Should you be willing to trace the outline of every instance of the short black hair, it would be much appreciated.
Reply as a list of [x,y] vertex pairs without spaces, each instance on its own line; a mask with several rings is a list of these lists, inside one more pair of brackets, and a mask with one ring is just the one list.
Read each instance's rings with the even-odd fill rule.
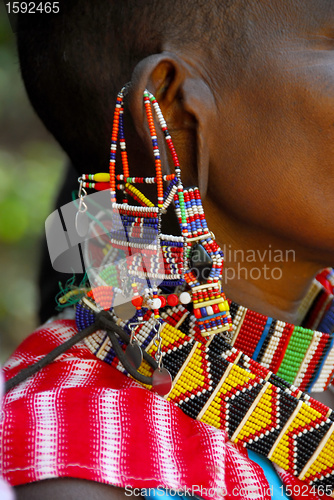
[[[245,46],[241,27],[244,23],[246,0],[65,0],[61,2],[60,13],[52,16],[44,15],[41,21],[36,23],[29,29],[20,29],[20,18],[18,33],[18,47],[22,76],[32,104],[39,116],[67,153],[75,167],[81,172],[86,170],[106,167],[108,160],[109,136],[112,125],[113,110],[116,94],[123,84],[130,80],[134,68],[139,61],[148,55],[161,52],[166,43],[183,51],[191,49],[203,52],[208,66],[216,72],[212,80],[220,80],[221,61],[233,62]],[[215,60],[217,56],[212,48],[217,43],[221,44],[219,54],[220,62]]]

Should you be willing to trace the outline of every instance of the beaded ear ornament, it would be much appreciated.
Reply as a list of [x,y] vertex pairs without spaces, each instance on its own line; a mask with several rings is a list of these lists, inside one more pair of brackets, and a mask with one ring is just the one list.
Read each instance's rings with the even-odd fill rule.
[[[132,290],[128,298],[136,309],[136,314],[131,324],[130,343],[125,353],[136,369],[142,362],[142,353],[135,333],[144,322],[148,310],[152,315],[152,334],[158,347],[155,357],[158,363],[157,378],[163,371],[161,353],[159,347],[161,343],[160,331],[164,324],[161,310],[166,307],[174,308],[179,305],[192,308],[202,337],[209,337],[218,333],[227,335],[233,328],[227,300],[221,288],[221,282],[224,256],[207,225],[198,187],[186,189],[182,185],[180,164],[166,123],[156,99],[148,90],[144,91],[143,100],[152,143],[155,167],[155,177],[130,177],[128,157],[124,129],[124,97],[127,90],[126,85],[118,94],[115,108],[111,142],[109,173],[83,174],[79,180],[79,206],[76,218],[77,231],[82,237],[88,230],[86,215],[87,207],[85,202],[86,188],[98,191],[109,190],[113,220],[108,244],[123,255],[124,260],[115,272],[115,261],[119,262],[120,254],[104,265],[95,282],[98,286],[92,288],[89,304],[93,301],[95,307],[109,310],[117,317],[114,308],[118,290],[125,296],[124,285]],[[175,173],[163,175],[157,134],[154,121],[153,111],[157,117],[174,165]],[[162,218],[172,204],[180,226],[180,235],[166,235],[161,232]],[[157,189],[157,204],[153,203],[137,186],[141,184],[155,184]],[[124,287],[115,286],[105,277],[112,268]],[[116,159],[118,142],[120,146],[123,174],[116,174]],[[82,301],[76,309],[82,314],[85,309]],[[87,326],[86,321],[79,319],[80,328]]]
[[[323,387],[331,378],[334,353],[334,340],[331,334],[309,331],[265,317],[231,302],[230,312],[219,282],[222,274],[223,254],[207,227],[198,188],[184,189],[180,177],[180,168],[172,142],[155,98],[145,90],[144,102],[152,140],[157,175],[152,178],[130,178],[123,126],[123,90],[118,94],[113,129],[109,173],[81,176],[76,226],[79,235],[89,235],[84,250],[86,261],[94,264],[88,270],[92,287],[76,305],[76,320],[78,332],[37,362],[23,370],[6,383],[6,391],[36,373],[82,339],[95,355],[180,407],[188,416],[225,430],[230,440],[267,457],[273,462],[320,492],[334,495],[334,412],[301,391],[315,383]],[[161,164],[151,105],[156,112],[175,165],[175,174],[162,175]],[[101,210],[88,224],[89,202],[86,188],[106,191],[111,209]],[[164,235],[161,230],[161,218],[173,201],[180,227],[180,235]],[[158,188],[158,202],[155,206],[134,184],[156,184]],[[126,319],[117,313],[121,301],[133,303],[135,313]],[[119,138],[124,173],[116,176],[116,151]],[[324,368],[326,356],[330,359],[330,370]],[[163,182],[170,182],[164,193]],[[138,205],[128,203],[131,196]]]

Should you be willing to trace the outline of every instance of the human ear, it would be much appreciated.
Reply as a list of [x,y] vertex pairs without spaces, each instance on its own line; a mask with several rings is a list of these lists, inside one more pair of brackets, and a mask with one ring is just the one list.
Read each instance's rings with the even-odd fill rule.
[[194,68],[189,66],[178,56],[169,52],[163,52],[148,57],[138,63],[132,75],[131,86],[129,93],[129,107],[137,132],[148,147],[150,139],[145,122],[146,121],[142,95],[146,87],[156,97],[169,129],[184,174],[183,178],[188,182],[198,184],[203,197],[207,190],[210,154],[207,137],[209,130],[211,113],[215,111],[214,98],[211,90],[202,77]]

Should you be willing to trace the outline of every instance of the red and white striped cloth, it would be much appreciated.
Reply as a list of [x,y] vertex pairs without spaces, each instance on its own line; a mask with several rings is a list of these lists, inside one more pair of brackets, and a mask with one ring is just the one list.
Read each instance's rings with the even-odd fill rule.
[[[82,342],[62,355],[54,362],[9,392],[5,397],[0,426],[0,467],[3,478],[13,485],[17,485],[56,477],[75,477],[130,488],[152,488],[161,486],[174,491],[181,489],[208,499],[271,499],[269,485],[260,466],[249,459],[246,452],[226,441],[226,434],[222,431],[187,417],[180,409],[144,388],[112,367],[96,358]],[[25,340],[5,365],[4,370],[6,378],[10,378],[23,368],[36,361],[76,332],[75,322],[71,320],[57,320],[43,326]],[[304,491],[303,498],[318,498],[311,494],[307,496]],[[289,482],[289,475],[285,475],[285,480]]]
[[[13,492],[12,490],[6,482],[0,478],[0,499],[3,500],[13,500],[14,498]],[[3,377],[1,371],[0,374],[0,411],[2,407],[3,386]]]

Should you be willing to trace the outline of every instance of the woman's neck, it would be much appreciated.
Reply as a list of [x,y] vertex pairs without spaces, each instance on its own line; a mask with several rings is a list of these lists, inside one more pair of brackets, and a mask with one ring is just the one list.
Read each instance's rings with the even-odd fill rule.
[[317,273],[323,266],[307,258],[305,250],[300,248],[292,242],[287,242],[269,234],[267,230],[254,227],[250,228],[226,216],[219,206],[207,198],[204,203],[204,207],[209,228],[214,232],[217,242],[223,250],[225,255],[225,261],[223,275],[223,288],[228,298],[260,313],[285,321],[296,324],[299,320],[299,307]]

